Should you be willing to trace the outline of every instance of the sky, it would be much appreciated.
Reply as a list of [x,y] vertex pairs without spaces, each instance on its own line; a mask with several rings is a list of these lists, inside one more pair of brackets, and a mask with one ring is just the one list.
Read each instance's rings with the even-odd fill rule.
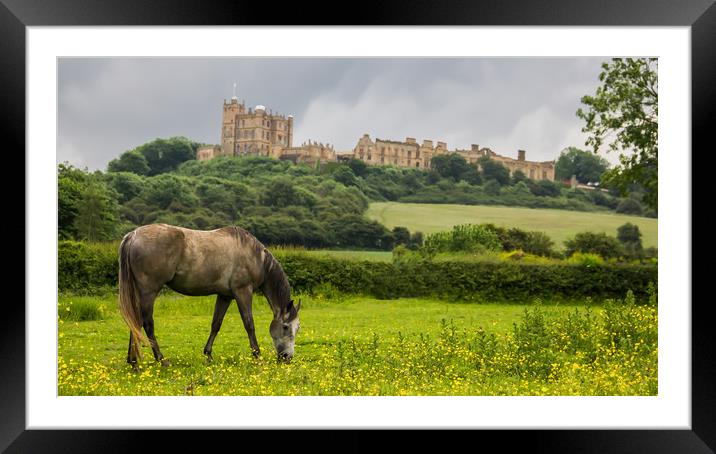
[[[183,136],[202,143],[220,144],[222,103],[233,95],[233,84],[237,83],[236,96],[250,107],[260,104],[276,113],[294,116],[294,147],[307,140],[329,143],[339,152],[352,150],[363,133],[380,139],[403,140],[407,137],[447,142],[448,149],[470,148],[471,144],[488,147],[500,155],[516,158],[518,149],[526,150],[526,160],[538,161],[555,160],[566,146],[585,147],[584,121],[575,116],[582,96],[595,94],[601,63],[609,58],[302,58],[211,58],[61,58],[58,62],[58,118],[57,163],[67,161],[78,167],[105,170],[108,162],[128,150],[156,138]],[[619,159],[612,153],[601,155],[613,163]]]

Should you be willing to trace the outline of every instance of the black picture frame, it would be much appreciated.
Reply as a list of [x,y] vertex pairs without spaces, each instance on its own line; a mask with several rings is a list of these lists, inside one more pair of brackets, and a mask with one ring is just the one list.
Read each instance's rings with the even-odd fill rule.
[[[453,0],[430,3],[425,1],[356,2],[333,8],[331,13],[325,14],[329,4],[298,2],[277,7],[269,2],[222,1],[208,2],[171,0],[152,1],[132,0],[96,2],[77,0],[0,0],[0,103],[7,132],[3,140],[8,150],[25,150],[25,77],[26,49],[25,28],[29,26],[226,25],[292,25],[302,17],[306,25],[493,25],[570,26],[691,26],[692,149],[712,150],[713,144],[708,141],[716,111],[716,7],[711,0],[668,1],[640,0],[623,1],[615,0],[495,0],[470,2]],[[553,452],[656,452],[707,453],[716,450],[716,354],[708,315],[710,300],[693,297],[691,303],[692,325],[692,430],[522,430],[506,432],[499,430],[463,431],[449,436],[451,446],[463,441],[477,450],[488,448],[493,442],[510,450],[518,444],[536,451]],[[0,386],[0,448],[9,452],[95,452],[145,450],[176,443],[184,444],[193,437],[206,440],[206,449],[221,449],[225,446],[247,447],[245,436],[240,443],[232,431],[222,431],[210,437],[191,431],[85,430],[25,430],[25,311],[23,306],[6,304],[3,309],[0,349],[2,362]],[[375,445],[369,432],[340,430],[299,439],[314,450],[327,446],[340,447],[340,451],[372,449]],[[430,431],[401,432],[380,443],[383,448],[398,447],[401,451],[424,445],[425,438],[436,435]],[[692,153],[692,175],[695,182],[704,175],[705,167],[694,166]],[[264,444],[274,436],[256,435],[256,442]],[[702,194],[692,190],[695,207]],[[290,440],[296,434],[284,434],[274,438]],[[692,223],[692,239],[700,236]],[[24,160],[16,164],[25,168]],[[684,286],[693,289],[691,281]],[[12,191],[17,194],[17,182]]]

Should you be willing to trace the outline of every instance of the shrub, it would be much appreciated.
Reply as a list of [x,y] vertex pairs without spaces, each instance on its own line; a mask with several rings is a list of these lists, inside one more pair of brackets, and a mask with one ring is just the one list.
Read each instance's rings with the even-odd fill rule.
[[501,187],[500,183],[496,180],[495,179],[491,179],[487,181],[483,187],[484,192],[489,195],[495,196],[500,194]]
[[553,249],[554,243],[545,233],[536,231],[527,231],[516,228],[510,228],[498,227],[493,224],[481,224],[486,228],[490,229],[497,235],[502,246],[502,249],[506,251],[519,250],[532,254],[547,257],[555,257],[559,254]]
[[466,224],[454,226],[451,231],[434,233],[429,235],[426,239],[423,247],[432,252],[473,252],[496,251],[501,249],[501,244],[496,234],[492,230],[481,225]]
[[643,210],[641,205],[638,201],[631,198],[626,198],[619,203],[616,208],[616,213],[628,214],[641,215]]
[[[337,290],[344,293],[369,295],[380,298],[431,296],[467,301],[502,301],[523,302],[538,297],[554,299],[571,299],[589,296],[596,299],[617,298],[632,289],[636,298],[647,298],[649,283],[657,282],[657,265],[623,264],[585,266],[567,262],[541,263],[528,263],[521,261],[494,261],[480,262],[438,261],[427,264],[420,253],[410,252],[411,259],[399,264],[338,259],[334,257],[311,255],[290,249],[271,249],[281,263],[295,293],[308,292],[328,282]],[[61,291],[90,292],[109,287],[116,289],[118,268],[117,245],[109,243],[94,245],[69,241],[59,241],[59,287]]]
[[617,258],[623,255],[623,250],[621,245],[616,238],[608,236],[604,233],[582,232],[575,235],[573,239],[565,241],[565,254],[568,258],[576,252],[589,253],[597,254],[603,258],[607,259],[612,258]]
[[571,256],[568,260],[570,262],[579,264],[588,267],[593,267],[599,265],[604,265],[604,260],[598,254],[575,252]]
[[531,182],[530,186],[530,190],[535,196],[546,197],[558,197],[561,193],[560,186],[556,183],[552,182],[548,180],[540,180],[537,182]]

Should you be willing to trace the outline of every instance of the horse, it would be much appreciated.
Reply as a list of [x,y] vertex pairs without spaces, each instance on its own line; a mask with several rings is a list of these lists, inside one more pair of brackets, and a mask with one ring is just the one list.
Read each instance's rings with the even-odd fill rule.
[[[294,307],[289,281],[280,263],[259,240],[242,228],[233,226],[207,231],[196,230],[164,224],[151,224],[137,228],[124,236],[119,247],[119,307],[121,315],[130,329],[127,361],[137,372],[141,344],[150,344],[156,361],[167,367],[169,363],[162,354],[154,332],[153,310],[156,297],[164,285],[181,294],[192,296],[217,295],[209,337],[203,351],[208,361],[212,361],[212,347],[232,300],[236,300],[254,358],[261,354],[256,338],[252,310],[253,290],[260,290],[266,297],[274,314],[269,329],[279,361],[290,361],[294,354],[295,337],[300,327],[299,317],[300,301]],[[141,333],[143,327],[146,335]]]

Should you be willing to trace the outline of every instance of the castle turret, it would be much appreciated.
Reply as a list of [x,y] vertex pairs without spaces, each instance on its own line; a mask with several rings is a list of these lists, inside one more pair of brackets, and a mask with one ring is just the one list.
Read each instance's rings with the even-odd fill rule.
[[223,155],[233,155],[237,154],[237,144],[236,137],[238,130],[238,116],[246,111],[243,103],[239,103],[236,94],[236,82],[233,85],[233,93],[231,99],[228,103],[224,100],[222,116],[221,147]]
[[525,154],[526,154],[525,150],[518,150],[518,161],[525,161]]

